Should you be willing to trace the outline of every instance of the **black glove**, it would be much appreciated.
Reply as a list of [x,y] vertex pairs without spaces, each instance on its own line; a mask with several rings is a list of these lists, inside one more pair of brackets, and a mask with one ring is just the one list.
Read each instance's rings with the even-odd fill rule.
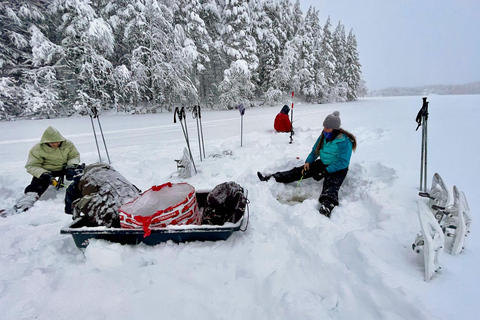
[[52,180],[54,179],[51,173],[51,172],[48,171],[43,173],[42,174],[39,178],[41,180],[45,183],[47,184],[51,184]]
[[85,167],[85,164],[81,164],[77,165],[70,165],[65,167],[65,172],[66,180],[70,181],[74,179],[75,177],[80,176],[82,175]]

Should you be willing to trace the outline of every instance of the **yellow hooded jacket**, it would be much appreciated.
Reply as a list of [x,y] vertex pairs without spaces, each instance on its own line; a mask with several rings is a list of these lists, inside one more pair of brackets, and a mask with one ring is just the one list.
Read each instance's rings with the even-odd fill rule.
[[[50,126],[45,131],[43,134],[40,142],[33,146],[29,153],[28,159],[25,167],[30,174],[38,178],[44,173],[48,171],[60,171],[64,165],[74,165],[80,163],[80,154],[72,142],[64,138],[55,128]],[[59,148],[55,149],[47,144],[51,142],[62,142]]]

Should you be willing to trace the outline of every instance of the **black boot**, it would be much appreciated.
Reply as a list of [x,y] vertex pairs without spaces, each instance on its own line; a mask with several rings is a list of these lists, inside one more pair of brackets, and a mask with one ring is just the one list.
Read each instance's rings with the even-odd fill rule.
[[258,178],[262,181],[268,181],[270,179],[272,175],[265,175],[265,177],[262,173],[258,172],[257,173]]
[[321,202],[321,205],[319,211],[321,214],[329,218],[330,218],[331,214],[332,211],[335,206],[333,203],[328,200],[325,200]]
[[272,175],[271,175],[277,182],[284,183],[289,183],[297,181],[301,179],[303,175],[302,172],[304,168],[301,166],[299,167],[296,167],[290,170],[281,172],[277,172]]

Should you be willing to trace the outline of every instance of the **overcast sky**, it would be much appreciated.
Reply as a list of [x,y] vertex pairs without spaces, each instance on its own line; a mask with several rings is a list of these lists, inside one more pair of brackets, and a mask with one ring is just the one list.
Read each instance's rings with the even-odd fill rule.
[[459,84],[480,81],[480,0],[299,0],[304,14],[312,4],[320,13],[321,25],[325,24],[327,17],[331,16],[332,31],[340,20],[348,33],[352,28],[357,40],[363,75],[369,89],[379,89],[397,86],[405,87],[436,84]]

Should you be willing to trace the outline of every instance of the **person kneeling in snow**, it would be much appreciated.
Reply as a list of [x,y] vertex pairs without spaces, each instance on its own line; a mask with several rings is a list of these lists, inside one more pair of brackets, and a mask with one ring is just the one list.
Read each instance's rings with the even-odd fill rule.
[[325,216],[330,217],[332,209],[338,205],[338,192],[347,174],[352,152],[356,149],[356,139],[354,135],[345,130],[340,128],[341,122],[338,110],[333,113],[327,116],[323,123],[324,128],[322,132],[314,145],[303,166],[297,167],[287,171],[267,175],[257,172],[258,177],[262,181],[268,181],[272,176],[277,182],[288,183],[293,182],[305,178],[313,178],[318,181],[324,178],[323,189],[319,198],[320,206],[319,212]]
[[284,105],[280,112],[277,115],[274,122],[274,129],[278,132],[291,132],[292,128],[292,126],[288,115],[290,110],[290,108],[286,105]]
[[67,174],[67,179],[72,178],[78,168],[80,161],[80,155],[74,144],[62,136],[56,128],[50,126],[44,132],[39,143],[38,143],[31,148],[25,168],[33,177],[30,184],[25,189],[24,194],[14,207],[15,212],[21,212],[29,210],[51,184],[57,182],[53,177],[62,177]]

